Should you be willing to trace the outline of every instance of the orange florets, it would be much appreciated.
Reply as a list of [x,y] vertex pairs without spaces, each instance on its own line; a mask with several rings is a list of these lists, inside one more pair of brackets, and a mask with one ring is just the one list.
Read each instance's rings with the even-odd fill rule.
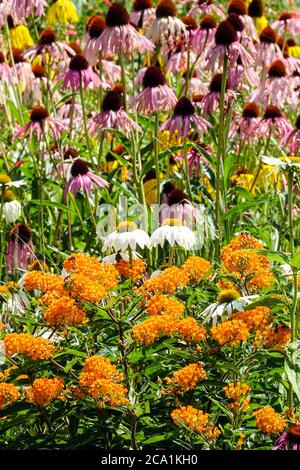
[[212,267],[210,262],[198,256],[190,256],[181,267],[181,268],[190,278],[192,280],[195,282],[199,282],[208,274]]
[[250,334],[246,324],[240,320],[226,320],[211,328],[211,335],[214,340],[218,342],[222,346],[227,345],[232,346],[236,346],[241,342],[247,340]]
[[138,258],[139,259],[135,259],[131,262],[124,259],[120,259],[116,264],[115,266],[117,270],[120,275],[127,279],[130,279],[135,282],[141,279],[146,270],[146,265],[144,261]]
[[266,327],[272,320],[272,314],[271,310],[267,307],[263,306],[259,306],[254,309],[236,312],[231,315],[230,320],[242,320],[247,326],[250,331],[260,330]]
[[173,316],[177,318],[181,318],[185,308],[184,304],[175,298],[167,296],[163,294],[157,294],[152,296],[150,300],[147,303],[145,308],[146,312],[150,315],[154,315],[165,314]]
[[88,319],[83,309],[78,307],[75,300],[66,296],[64,296],[58,299],[54,299],[53,301],[44,313],[44,320],[52,326],[59,326],[64,325],[73,326],[82,324],[87,323]]
[[236,412],[240,411],[242,412],[246,412],[248,408],[250,401],[250,397],[248,396],[251,391],[251,387],[243,383],[237,382],[228,384],[228,386],[224,387],[225,394],[227,398],[229,398],[233,402],[228,404],[228,407]]
[[266,434],[277,434],[283,431],[286,425],[286,420],[277,413],[273,408],[269,406],[264,406],[266,407],[261,408],[253,413],[255,417],[256,421],[256,427]]
[[249,249],[258,250],[263,250],[264,248],[263,244],[257,239],[249,234],[245,232],[243,232],[230,242],[227,246],[222,249],[221,254],[221,260],[224,261],[228,254],[230,254],[235,251],[240,250],[251,250]]
[[26,274],[24,282],[24,286],[25,290],[30,291],[37,289],[45,293],[50,293],[54,296],[59,297],[66,294],[67,292],[64,287],[64,280],[61,276],[48,273],[44,273],[41,271],[31,271]]
[[170,383],[175,385],[175,391],[180,392],[186,392],[192,390],[196,387],[198,382],[205,379],[206,373],[201,363],[197,363],[193,364],[190,364],[187,366],[180,369],[174,373],[172,378],[170,379]]
[[220,430],[212,425],[209,421],[209,414],[195,408],[191,406],[183,406],[171,412],[171,416],[175,424],[181,426],[185,424],[190,430],[195,431],[203,435],[208,440],[217,438],[220,434]]
[[19,354],[30,358],[34,360],[42,360],[50,358],[54,353],[55,349],[53,345],[48,341],[50,340],[40,337],[35,337],[29,334],[21,333],[12,333],[6,335],[4,339],[5,352],[9,357],[15,354]]
[[206,336],[206,331],[204,327],[198,323],[195,319],[191,317],[187,317],[179,321],[177,325],[177,329],[178,333],[181,337],[187,341],[193,341],[198,343],[199,342],[204,341],[204,340]]
[[26,390],[26,394],[28,398],[31,402],[35,403],[41,406],[46,406],[60,394],[64,385],[64,382],[62,378],[54,377],[56,378],[41,378],[35,379],[30,387]]
[[143,291],[148,291],[157,293],[174,294],[178,288],[185,287],[189,282],[189,278],[183,269],[178,268],[174,266],[169,268],[164,271],[156,276],[146,281],[143,285],[140,290]]
[[17,388],[13,384],[5,383],[0,383],[0,408],[1,410],[4,406],[9,405],[15,402],[19,397],[19,392]]
[[102,407],[106,402],[111,406],[119,406],[127,403],[128,401],[125,395],[127,393],[127,389],[120,383],[123,379],[123,374],[118,371],[108,358],[97,356],[92,356],[85,361],[82,372],[79,377],[79,382],[81,390],[86,394],[97,400],[98,406]]
[[291,333],[289,327],[280,324],[273,327],[274,326],[269,326],[262,331],[258,330],[254,339],[253,346],[258,349],[260,348],[269,349],[275,349],[282,350],[285,346],[287,344],[291,341]]

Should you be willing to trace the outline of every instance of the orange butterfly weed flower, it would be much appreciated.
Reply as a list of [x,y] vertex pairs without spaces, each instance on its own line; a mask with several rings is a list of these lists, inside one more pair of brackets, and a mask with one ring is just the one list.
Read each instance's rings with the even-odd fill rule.
[[34,380],[31,386],[27,388],[26,393],[29,400],[30,401],[37,404],[37,405],[44,406],[48,405],[51,401],[58,397],[62,390],[64,385],[64,379],[57,377],[52,378],[39,378]]
[[195,431],[204,436],[206,440],[216,439],[221,433],[219,429],[209,422],[209,414],[204,412],[189,405],[187,406],[183,406],[172,411],[171,416],[175,424],[179,426],[186,425],[190,430]]
[[148,314],[152,316],[154,315],[165,314],[173,316],[177,318],[181,318],[183,313],[185,309],[185,305],[174,297],[169,297],[163,294],[157,294],[153,295],[147,303],[145,309]]
[[4,406],[9,405],[15,402],[19,397],[19,392],[17,388],[13,384],[5,383],[0,383],[0,408],[1,410]]
[[247,340],[250,334],[246,324],[240,320],[227,320],[218,324],[211,329],[211,334],[212,338],[216,341],[222,346],[228,345],[229,346],[235,346],[240,344],[240,342]]
[[178,322],[177,327],[177,331],[178,333],[184,340],[189,341],[200,342],[205,340],[206,336],[207,333],[205,328],[201,325],[192,317],[186,317]]
[[146,280],[142,287],[138,291],[148,291],[156,293],[174,294],[178,288],[185,287],[189,282],[189,278],[183,269],[173,266],[168,268],[164,271],[156,276],[150,279]]
[[196,282],[200,282],[210,271],[212,267],[211,263],[203,258],[198,256],[191,256],[182,264],[181,268],[189,277],[192,281]]
[[168,382],[175,386],[174,391],[178,393],[179,392],[183,393],[196,388],[198,382],[204,380],[206,376],[206,371],[201,363],[193,363],[195,364],[190,364],[182,368],[175,372]]
[[222,249],[221,254],[221,259],[222,261],[230,254],[235,251],[244,250],[251,250],[249,249],[258,250],[263,250],[264,248],[262,242],[257,239],[249,234],[245,232],[243,232],[234,239],[226,246]]
[[4,341],[5,351],[6,355],[11,356],[17,354],[30,358],[34,360],[42,360],[50,358],[55,353],[55,347],[51,344],[49,340],[41,337],[35,337],[29,334],[23,333],[10,333],[5,336]]
[[133,327],[133,335],[134,339],[137,343],[146,345],[153,344],[158,337],[166,336],[170,336],[176,331],[177,325],[177,320],[171,315],[163,314],[165,315],[155,315],[145,320],[139,324]]
[[283,431],[286,426],[286,420],[270,406],[266,406],[257,410],[253,414],[256,420],[256,427],[263,432],[270,435],[273,434],[277,434]]
[[75,300],[67,296],[63,296],[58,299],[55,298],[44,313],[44,318],[47,323],[55,327],[65,325],[69,326],[73,326],[83,324],[88,322],[88,319],[83,309],[78,307]]
[[235,312],[230,316],[230,320],[242,320],[247,326],[250,331],[260,330],[266,327],[272,320],[272,314],[271,310],[267,307],[263,306],[259,306],[254,309],[242,311]]
[[146,270],[146,265],[144,261],[140,259],[133,259],[131,262],[124,259],[120,259],[116,264],[115,267],[120,275],[127,279],[130,279],[135,282],[141,279],[144,274]]
[[28,291],[32,291],[36,289],[41,291],[45,293],[51,293],[52,296],[60,297],[60,296],[69,294],[65,288],[65,284],[64,280],[61,276],[48,273],[44,273],[41,271],[31,271],[26,274],[24,282],[24,288]]
[[283,325],[279,324],[275,326],[269,326],[262,331],[257,331],[256,335],[253,342],[253,346],[257,349],[261,348],[266,349],[273,349],[282,350],[291,340],[291,336],[290,327]]
[[226,386],[223,389],[227,398],[229,398],[233,402],[228,404],[228,407],[236,412],[240,411],[245,413],[249,407],[250,399],[249,395],[251,391],[251,387],[244,383],[237,382],[235,383],[230,383]]

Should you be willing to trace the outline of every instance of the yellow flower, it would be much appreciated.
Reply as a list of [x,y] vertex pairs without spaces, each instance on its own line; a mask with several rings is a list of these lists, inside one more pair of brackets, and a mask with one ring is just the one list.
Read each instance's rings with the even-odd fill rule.
[[34,42],[30,34],[28,27],[25,25],[19,25],[13,28],[10,28],[9,33],[10,38],[11,42],[13,48],[24,49],[30,47],[34,44]]
[[71,0],[57,0],[48,10],[46,18],[46,22],[47,26],[54,26],[58,23],[62,24],[73,23],[77,23],[79,20],[79,18],[74,5]]
[[268,21],[266,17],[264,16],[260,16],[262,17],[253,18],[254,23],[258,34],[260,34],[262,30],[268,26]]
[[289,47],[288,50],[289,55],[295,58],[300,59],[300,46],[294,45],[296,46]]

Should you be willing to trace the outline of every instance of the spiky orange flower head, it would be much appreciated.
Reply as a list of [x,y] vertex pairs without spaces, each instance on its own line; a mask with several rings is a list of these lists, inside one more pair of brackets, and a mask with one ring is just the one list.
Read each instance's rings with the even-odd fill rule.
[[248,250],[252,249],[257,250],[263,250],[264,248],[262,242],[257,239],[246,232],[243,232],[235,238],[226,246],[222,249],[221,256],[221,260],[225,260],[224,259],[228,254],[238,250]]
[[179,408],[172,411],[171,416],[173,420],[176,425],[181,426],[185,424],[190,430],[195,431],[203,435],[207,440],[216,439],[221,433],[219,429],[209,422],[209,414],[204,412],[189,405],[187,406],[183,406]]
[[10,333],[5,336],[4,340],[5,352],[7,356],[11,356],[17,354],[30,358],[34,360],[42,360],[50,358],[54,354],[55,348],[50,342],[49,340],[41,337],[35,337],[29,334],[23,333]]
[[208,274],[212,267],[210,262],[198,256],[190,256],[181,267],[181,268],[190,278],[192,280],[195,282],[199,282]]
[[31,271],[26,274],[24,282],[24,287],[28,292],[32,291],[36,289],[41,291],[45,293],[51,292],[51,295],[55,293],[57,297],[59,297],[66,294],[67,292],[64,287],[64,280],[61,276],[48,273],[45,273],[40,270],[34,270],[36,271]]
[[211,329],[211,334],[212,338],[216,341],[222,346],[234,346],[238,345],[242,342],[247,340],[250,334],[246,324],[240,320],[227,320],[218,324]]
[[156,276],[146,281],[141,288],[140,291],[148,291],[157,293],[174,294],[178,288],[185,287],[189,282],[189,278],[183,269],[173,266],[168,268],[164,271]]
[[171,315],[163,314],[165,315],[155,315],[149,318],[137,325],[133,326],[133,335],[134,339],[137,343],[147,345],[152,344],[159,338],[163,336],[170,336],[176,332],[177,324],[177,320]]
[[227,398],[229,398],[232,402],[228,404],[228,407],[236,412],[240,411],[245,413],[249,407],[250,399],[249,395],[251,391],[251,387],[244,383],[237,382],[235,383],[230,383],[224,387],[225,394]]
[[13,384],[7,383],[0,383],[0,409],[7,405],[11,405],[13,403],[19,398],[19,392],[17,388]]
[[257,349],[263,348],[264,349],[274,349],[283,350],[286,345],[291,341],[291,336],[290,327],[283,325],[279,324],[275,326],[268,326],[263,330],[258,330],[256,334],[253,342],[253,346]]
[[32,402],[37,404],[41,406],[46,406],[58,396],[61,392],[64,385],[64,380],[58,376],[53,378],[41,378],[35,379],[30,387],[26,391],[27,398]]
[[145,262],[141,259],[138,258],[131,261],[131,262],[124,259],[120,259],[116,264],[115,266],[117,270],[120,275],[127,279],[130,279],[135,282],[141,279],[143,276],[146,270],[146,266]]
[[150,300],[147,303],[145,308],[146,312],[150,315],[155,315],[166,314],[172,316],[176,318],[181,318],[185,308],[184,304],[175,298],[167,296],[163,294],[157,294],[152,296]]
[[231,315],[230,320],[242,320],[247,326],[250,331],[263,330],[272,320],[272,314],[271,310],[267,307],[263,306],[259,306],[254,309],[236,312]]
[[186,317],[178,322],[177,329],[178,334],[186,341],[189,342],[194,342],[199,343],[197,342],[205,341],[204,340],[206,336],[206,331],[204,327],[197,322],[195,318],[191,317]]
[[201,363],[196,363],[194,364],[190,364],[180,369],[174,373],[171,379],[171,383],[175,385],[175,389],[177,393],[183,393],[196,388],[198,382],[205,379],[206,375],[205,369]]
[[256,427],[264,433],[269,435],[273,434],[277,434],[282,432],[286,426],[286,420],[270,406],[266,406],[257,410],[253,414],[256,420]]
[[75,300],[67,296],[62,296],[62,297],[54,299],[44,313],[44,318],[47,323],[54,327],[61,326],[73,326],[83,324],[88,322],[88,319],[85,313],[84,309],[78,307]]

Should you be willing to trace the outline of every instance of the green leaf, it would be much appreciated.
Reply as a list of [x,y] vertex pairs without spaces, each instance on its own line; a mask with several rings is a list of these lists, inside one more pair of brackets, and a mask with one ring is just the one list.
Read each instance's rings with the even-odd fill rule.
[[[58,202],[56,202],[48,200],[44,200],[43,202],[43,206],[53,207],[61,210],[67,212],[71,213],[74,215],[76,215],[76,213],[67,206]],[[41,205],[41,201],[39,200],[34,200],[34,199],[28,202],[32,203],[30,204]]]
[[300,248],[298,248],[295,253],[291,260],[291,265],[299,270],[300,268]]

